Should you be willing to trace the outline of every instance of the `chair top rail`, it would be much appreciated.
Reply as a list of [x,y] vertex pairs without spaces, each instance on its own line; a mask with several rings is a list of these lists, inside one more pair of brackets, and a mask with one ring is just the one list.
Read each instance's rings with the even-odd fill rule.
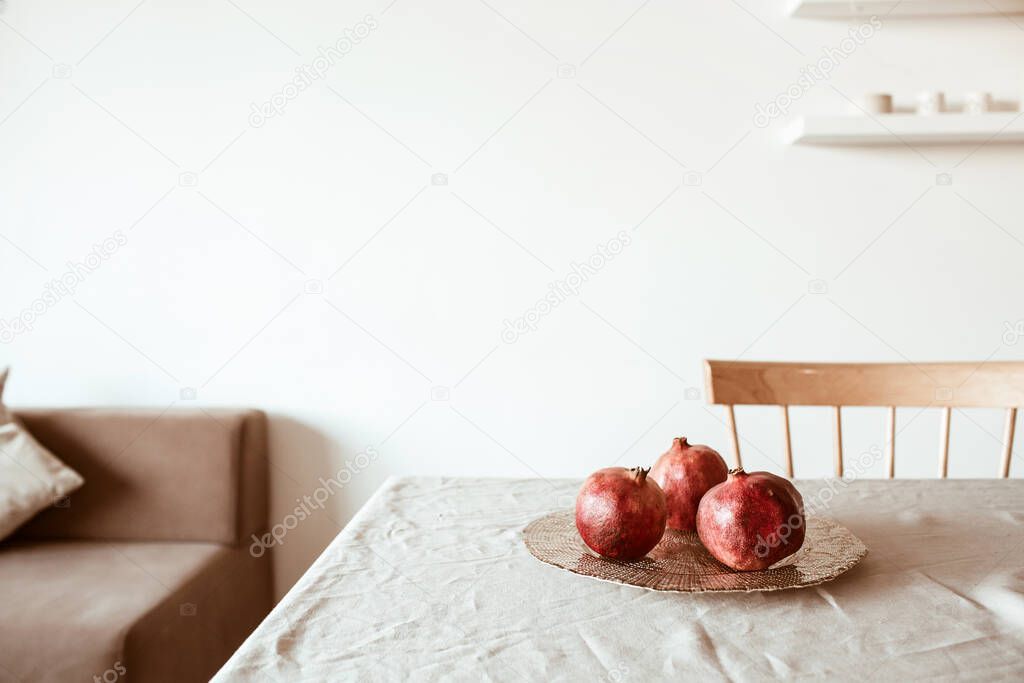
[[731,405],[883,406],[998,407],[1002,408],[1024,406],[1024,362],[872,363],[804,363],[707,360],[705,366],[707,395],[709,403]]

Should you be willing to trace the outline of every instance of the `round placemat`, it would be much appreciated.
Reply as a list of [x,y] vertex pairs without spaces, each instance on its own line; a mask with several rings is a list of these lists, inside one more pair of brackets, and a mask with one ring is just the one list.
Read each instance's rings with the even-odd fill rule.
[[523,531],[524,544],[535,557],[548,564],[585,576],[659,591],[698,592],[718,591],[723,592],[771,591],[815,585],[834,579],[851,568],[867,554],[867,548],[851,531],[827,518],[808,517],[804,545],[797,553],[764,570],[743,572],[733,570],[715,560],[702,545],[696,533],[667,529],[660,543],[643,559],[629,562],[611,560],[598,556],[583,543],[576,528],[574,510],[551,513],[533,521]]

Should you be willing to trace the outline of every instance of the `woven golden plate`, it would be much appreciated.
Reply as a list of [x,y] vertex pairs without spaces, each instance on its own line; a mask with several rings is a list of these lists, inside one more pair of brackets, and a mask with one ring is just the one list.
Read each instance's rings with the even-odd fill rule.
[[574,510],[551,513],[532,522],[523,531],[524,543],[533,556],[546,563],[584,576],[661,591],[688,592],[735,592],[770,591],[811,586],[834,579],[856,565],[867,553],[867,547],[850,530],[826,518],[809,516],[804,544],[798,552],[765,570],[745,572],[735,571],[718,562],[706,550],[695,533],[667,530],[658,545],[644,558],[638,561],[622,562],[602,558],[585,546],[576,528]]

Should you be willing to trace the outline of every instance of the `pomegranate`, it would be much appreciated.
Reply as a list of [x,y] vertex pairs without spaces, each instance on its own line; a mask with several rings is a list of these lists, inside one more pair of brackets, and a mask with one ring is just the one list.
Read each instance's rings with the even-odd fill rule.
[[665,496],[656,482],[648,477],[649,469],[636,468],[610,467],[596,471],[585,480],[577,496],[575,512],[576,526],[585,544],[602,557],[626,561],[642,558],[658,544],[665,530],[667,513]]
[[652,468],[650,476],[656,481],[665,493],[668,512],[667,526],[672,529],[694,531],[696,527],[696,514],[701,499],[710,488],[726,480],[729,468],[719,453],[706,445],[690,445],[685,437],[674,438],[671,448],[660,457]]
[[735,570],[746,571],[764,569],[799,550],[805,538],[805,521],[801,496],[788,480],[767,472],[746,473],[741,468],[730,470],[726,481],[711,488],[700,501],[696,519],[697,533],[710,554],[722,563]]
[[804,515],[804,505],[802,496],[793,483],[788,479],[774,475],[770,475],[782,482],[782,485],[790,492],[797,504],[800,513]]

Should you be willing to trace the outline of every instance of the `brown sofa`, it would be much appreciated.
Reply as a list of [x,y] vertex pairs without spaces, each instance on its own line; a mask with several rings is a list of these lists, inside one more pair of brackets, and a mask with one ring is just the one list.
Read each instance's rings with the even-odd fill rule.
[[86,479],[82,488],[39,515],[0,545],[0,681],[207,681],[269,611],[273,604],[270,552],[255,558],[248,551],[252,535],[267,530],[266,417],[258,411],[198,410],[183,411],[86,409],[22,411],[17,415],[38,440]]

